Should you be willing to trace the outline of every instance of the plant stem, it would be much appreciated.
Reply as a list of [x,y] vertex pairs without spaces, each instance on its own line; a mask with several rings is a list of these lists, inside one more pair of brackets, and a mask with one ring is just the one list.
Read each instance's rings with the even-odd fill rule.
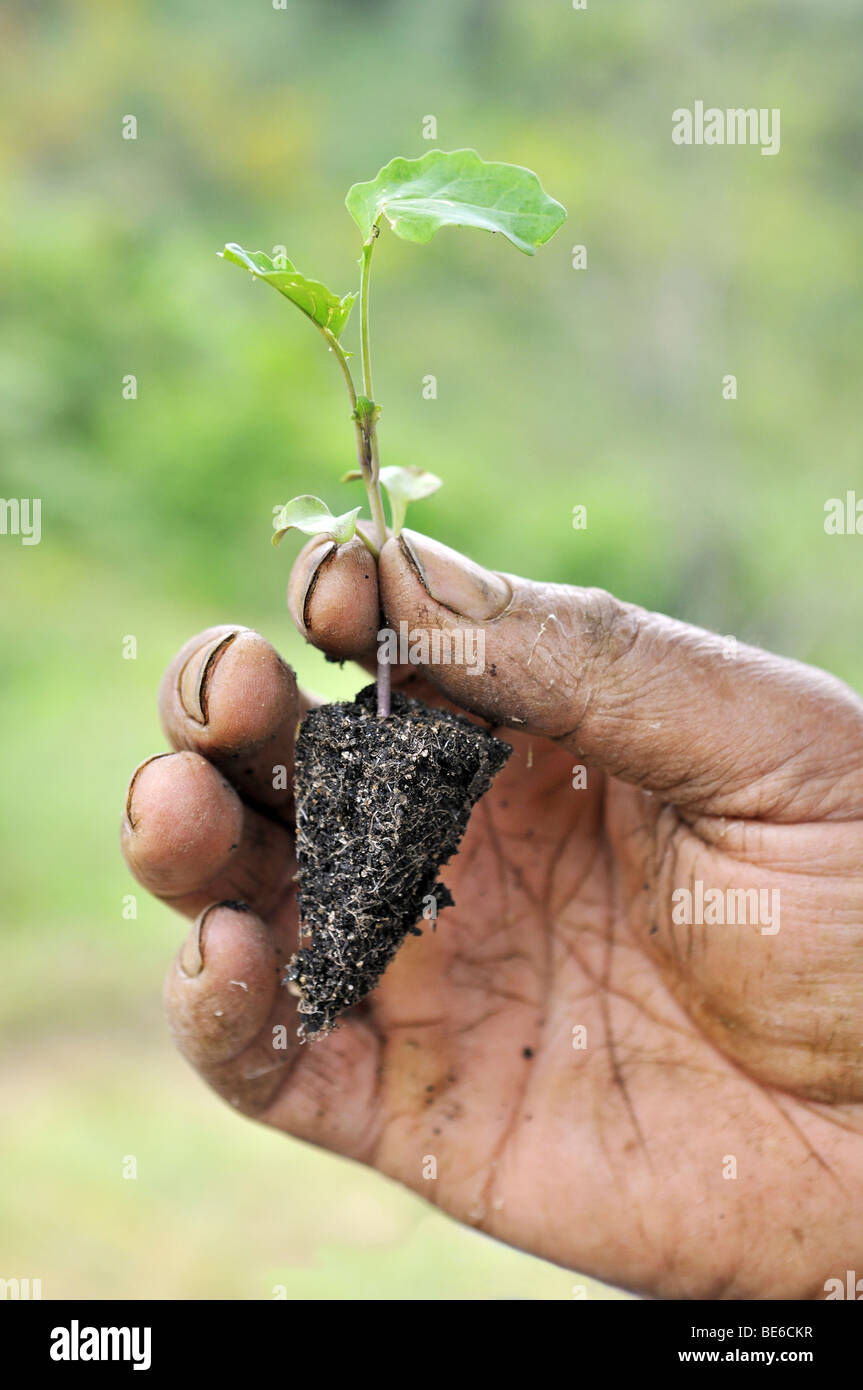
[[363,246],[362,261],[360,314],[361,318],[361,356],[364,393],[370,400],[374,400],[372,382],[370,350],[369,311],[369,296],[371,260],[375,242],[379,234],[379,224],[377,221],[373,226],[371,234]]
[[367,537],[358,525],[356,531],[356,535],[362,542],[376,561],[379,559],[379,551],[372,541]]
[[343,374],[353,412],[357,409],[357,397],[347,357],[338,340],[329,328],[321,327],[321,331],[331,351],[335,354]]
[[[369,401],[374,403],[370,342],[369,307],[369,296],[372,253],[380,230],[380,218],[374,223],[369,239],[363,244],[360,304],[361,332],[361,357],[364,394]],[[382,544],[386,538],[386,527],[379,485],[380,460],[376,418],[374,412],[367,428],[367,439],[371,477],[371,488],[376,494],[381,527],[379,538]]]
[[[369,296],[372,253],[380,230],[380,218],[373,225],[371,234],[363,246],[361,266],[361,282],[360,305],[361,358],[364,394],[373,406],[374,400],[371,364],[369,313]],[[382,547],[388,537],[379,483],[380,461],[376,418],[373,410],[364,433],[368,456],[368,468],[367,487],[372,515],[376,528],[378,543]],[[387,718],[391,709],[391,674],[389,665],[382,657],[379,645],[377,666],[378,718]]]
[[327,327],[322,327],[321,332],[331,351],[335,355],[344,377],[349,398],[351,405],[352,417],[354,421],[357,445],[358,463],[365,478],[365,460],[366,450],[364,436],[357,413],[357,396],[346,354],[333,333]]
[[[369,321],[369,296],[371,256],[379,231],[379,224],[375,223],[370,237],[363,247],[360,304],[361,361],[364,395],[371,404],[371,413],[361,419],[356,391],[347,356],[332,331],[322,327],[321,332],[338,362],[345,380],[354,420],[358,461],[368,495],[371,515],[375,530],[376,546],[359,532],[362,541],[376,558],[387,539],[387,528],[379,482],[380,458],[375,415],[373,405]],[[391,708],[391,673],[388,663],[382,659],[379,646],[377,668],[378,718],[387,718]]]
[[386,523],[374,461],[378,455],[375,425],[365,428],[358,413],[358,400],[347,356],[336,338],[329,329],[322,327],[321,331],[330,349],[336,357],[344,377],[350,402],[356,437],[358,463],[367,489],[372,517],[375,528],[378,548],[384,544],[387,538]]

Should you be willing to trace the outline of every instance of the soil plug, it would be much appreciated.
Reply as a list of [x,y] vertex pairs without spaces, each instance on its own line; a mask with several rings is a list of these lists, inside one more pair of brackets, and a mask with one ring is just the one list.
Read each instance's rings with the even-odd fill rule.
[[423,916],[434,921],[439,909],[454,904],[447,888],[437,881],[439,869],[457,851],[473,807],[511,755],[511,747],[468,719],[392,692],[391,716],[378,720],[376,687],[370,684],[350,703],[328,704],[309,713],[301,726],[296,749],[296,825],[301,945],[289,965],[287,977],[300,995],[301,1036],[322,1036],[331,1030],[339,1013],[371,992],[407,934],[422,935],[417,923]]

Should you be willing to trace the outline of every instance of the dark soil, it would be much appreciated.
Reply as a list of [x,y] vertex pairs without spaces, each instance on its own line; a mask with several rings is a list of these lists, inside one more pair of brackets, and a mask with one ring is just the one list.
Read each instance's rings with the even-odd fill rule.
[[422,935],[416,924],[432,897],[439,910],[454,903],[448,889],[437,881],[438,869],[452,857],[462,838],[472,809],[508,759],[512,747],[461,716],[433,708],[393,691],[391,716],[377,719],[375,685],[370,685],[351,703],[328,704],[308,714],[300,727],[296,748],[295,792],[301,945],[289,964],[285,982],[300,996],[301,1038],[326,1036],[342,1011],[362,999],[373,989],[407,934]]

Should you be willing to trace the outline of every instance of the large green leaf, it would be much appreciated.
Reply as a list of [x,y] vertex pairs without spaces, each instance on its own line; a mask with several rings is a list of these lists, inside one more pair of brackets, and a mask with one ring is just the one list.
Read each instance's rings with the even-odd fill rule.
[[383,216],[397,235],[410,242],[427,243],[439,228],[446,226],[470,226],[502,234],[522,252],[531,255],[554,234],[566,218],[566,209],[545,193],[535,172],[518,166],[483,161],[474,150],[443,151],[434,150],[415,160],[396,158],[384,167],[373,181],[353,185],[346,198],[346,206],[367,240],[377,220]]
[[329,330],[338,339],[343,332],[357,294],[349,294],[340,298],[320,282],[306,278],[286,258],[283,264],[274,260],[264,252],[247,252],[237,244],[227,244],[219,256],[251,272],[255,277],[268,283],[290,300],[318,325]]

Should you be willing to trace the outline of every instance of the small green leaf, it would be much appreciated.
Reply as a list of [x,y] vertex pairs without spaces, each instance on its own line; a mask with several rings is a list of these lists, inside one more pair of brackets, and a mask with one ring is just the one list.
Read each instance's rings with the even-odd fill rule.
[[367,241],[376,223],[382,215],[397,235],[409,242],[426,243],[443,226],[470,226],[502,234],[522,252],[531,255],[554,234],[566,218],[566,209],[545,193],[535,173],[519,166],[483,161],[475,151],[467,149],[450,152],[434,150],[417,159],[396,158],[386,165],[373,181],[355,184],[348,192],[345,204]]
[[344,544],[354,536],[356,529],[356,520],[361,508],[357,507],[339,516],[334,516],[324,501],[312,495],[302,495],[293,499],[284,506],[274,520],[273,544],[277,546],[288,530],[296,529],[309,536],[324,535],[331,537],[337,544]]
[[380,481],[387,493],[390,504],[392,530],[394,535],[399,535],[403,527],[408,503],[431,495],[442,486],[442,480],[432,473],[411,467],[386,466],[380,469]]
[[363,480],[363,474],[361,469],[350,469],[339,480],[344,483]]
[[353,416],[360,424],[364,431],[368,432],[376,423],[381,413],[381,408],[367,397],[361,394],[357,398],[357,403]]
[[346,325],[357,294],[349,294],[340,298],[320,282],[306,278],[286,259],[283,265],[263,252],[247,252],[237,244],[228,244],[218,255],[224,259],[250,271],[256,278],[267,282],[292,302],[321,328],[328,329],[338,340]]

